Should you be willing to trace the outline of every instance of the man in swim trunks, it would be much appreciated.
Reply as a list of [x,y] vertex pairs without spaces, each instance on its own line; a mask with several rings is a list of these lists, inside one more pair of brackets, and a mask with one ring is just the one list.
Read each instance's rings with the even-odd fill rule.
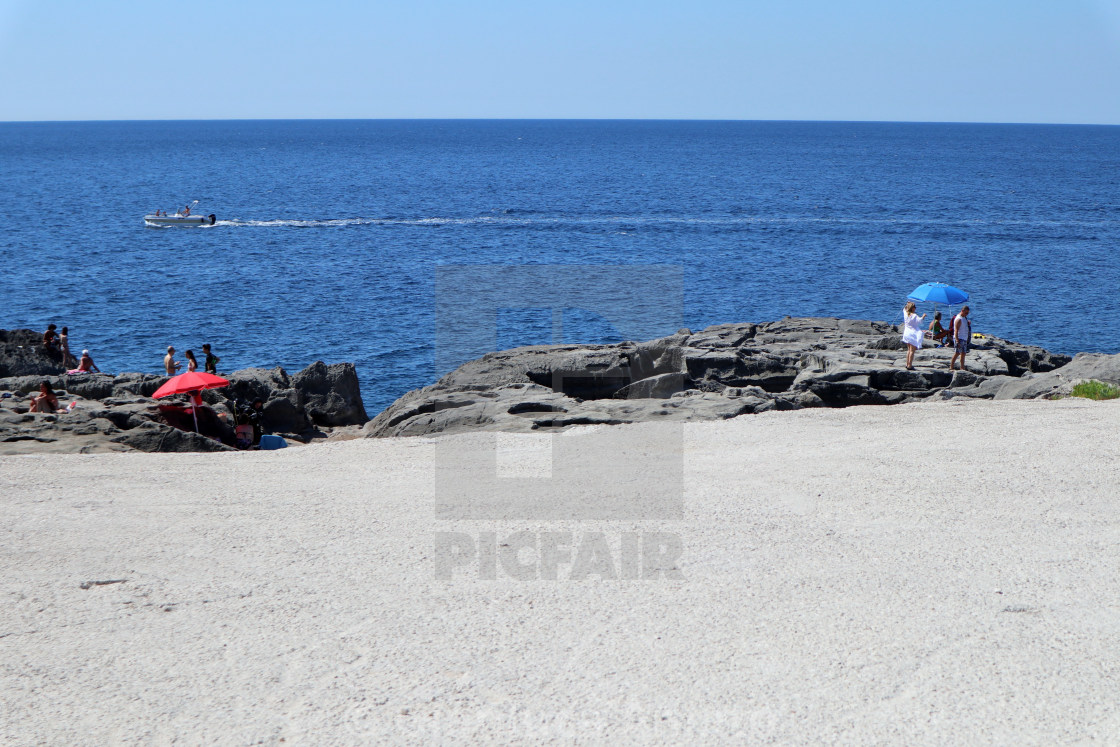
[[961,370],[965,370],[965,357],[968,351],[971,339],[971,324],[968,318],[970,308],[966,305],[962,307],[961,312],[954,317],[952,326],[955,345],[955,351],[950,364],[950,369],[954,370],[958,355],[961,362]]
[[175,350],[173,346],[168,346],[164,361],[165,369],[168,376],[174,376],[179,368],[181,368],[181,363],[174,360],[174,356]]

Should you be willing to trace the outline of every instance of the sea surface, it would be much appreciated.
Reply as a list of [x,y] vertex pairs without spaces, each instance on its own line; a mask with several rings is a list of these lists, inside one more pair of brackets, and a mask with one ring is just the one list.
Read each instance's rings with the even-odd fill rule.
[[[159,372],[166,345],[197,352],[208,341],[222,360],[220,370],[281,365],[293,373],[314,360],[354,362],[371,417],[406,391],[436,379],[436,273],[440,265],[569,266],[633,265],[639,288],[644,265],[679,266],[684,286],[677,316],[656,327],[661,334],[720,323],[822,315],[897,321],[907,293],[925,281],[945,281],[970,292],[975,330],[1067,353],[1120,350],[1120,127],[945,124],[645,121],[424,121],[217,121],[0,124],[0,328],[69,325],[73,349],[88,348],[102,369]],[[494,347],[553,341],[610,342],[630,338],[595,309],[567,308],[557,314],[520,302],[479,322],[497,326]],[[196,213],[217,214],[217,225],[203,229],[146,229],[142,215],[197,200]],[[478,289],[453,285],[440,291],[469,297]]]

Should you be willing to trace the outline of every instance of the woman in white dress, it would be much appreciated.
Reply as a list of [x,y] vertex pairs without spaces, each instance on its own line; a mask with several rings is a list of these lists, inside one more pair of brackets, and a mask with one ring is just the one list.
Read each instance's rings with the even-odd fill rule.
[[923,337],[922,322],[925,318],[925,314],[919,317],[916,313],[916,304],[911,301],[904,308],[904,327],[902,340],[908,347],[905,366],[907,370],[913,370],[913,359],[916,350],[921,348]]

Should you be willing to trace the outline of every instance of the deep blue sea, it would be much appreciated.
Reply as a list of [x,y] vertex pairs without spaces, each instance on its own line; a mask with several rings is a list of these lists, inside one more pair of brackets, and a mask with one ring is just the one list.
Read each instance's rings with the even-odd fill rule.
[[[224,370],[280,364],[292,372],[315,360],[355,362],[371,417],[403,392],[434,381],[434,280],[437,266],[463,264],[678,265],[684,275],[683,321],[694,330],[713,323],[770,320],[789,314],[896,320],[906,295],[923,281],[941,280],[970,291],[975,329],[1064,352],[1120,352],[1120,127],[871,123],[629,121],[185,121],[181,122],[0,123],[0,328],[69,325],[73,349],[88,347],[102,369],[159,372],[166,345],[182,350],[211,342]],[[146,229],[141,216],[198,199],[197,212],[217,214],[219,224],[207,229]],[[550,316],[526,314],[523,324],[504,324],[496,347],[552,340]],[[566,341],[616,341],[619,333],[594,313],[564,318]]]

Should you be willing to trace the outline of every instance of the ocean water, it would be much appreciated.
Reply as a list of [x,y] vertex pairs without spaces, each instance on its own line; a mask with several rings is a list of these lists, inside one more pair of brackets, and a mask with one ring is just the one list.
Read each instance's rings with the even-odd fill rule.
[[[211,342],[224,370],[280,364],[293,372],[315,360],[355,362],[371,416],[406,391],[435,380],[435,274],[439,265],[676,265],[683,274],[682,322],[695,329],[717,323],[818,315],[895,320],[907,293],[926,280],[946,281],[970,292],[975,329],[1064,352],[1120,352],[1120,127],[869,123],[598,121],[187,121],[182,122],[0,123],[0,302],[0,328],[69,325],[74,348],[88,347],[102,369],[159,372],[165,346],[198,351]],[[552,340],[551,315],[515,312],[501,322],[496,347]],[[141,216],[198,199],[197,212],[217,214],[218,224],[206,229],[146,229]],[[593,311],[564,311],[564,340],[611,343],[621,334]]]

